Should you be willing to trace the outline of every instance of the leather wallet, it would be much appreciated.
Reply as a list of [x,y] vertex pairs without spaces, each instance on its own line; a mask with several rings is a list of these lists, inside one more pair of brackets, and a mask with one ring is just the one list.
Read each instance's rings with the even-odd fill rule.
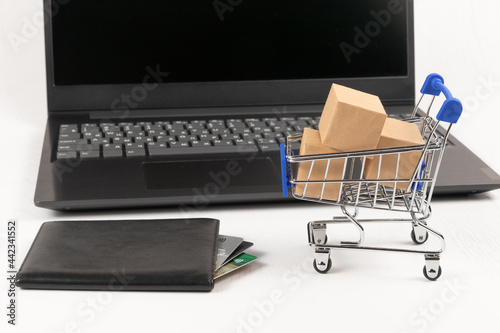
[[22,288],[43,289],[97,290],[176,291],[209,291],[213,289],[219,227],[219,220],[204,218],[189,219],[135,220],[95,221],[61,221],[45,222],[41,227],[17,275],[16,285]]

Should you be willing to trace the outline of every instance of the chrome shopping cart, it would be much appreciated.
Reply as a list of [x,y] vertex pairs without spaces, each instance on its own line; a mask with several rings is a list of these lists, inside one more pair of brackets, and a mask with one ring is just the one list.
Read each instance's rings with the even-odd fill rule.
[[[309,244],[315,248],[313,267],[320,273],[328,272],[332,264],[330,253],[331,249],[348,249],[392,251],[425,255],[424,276],[430,280],[437,280],[441,274],[440,257],[445,247],[444,237],[438,232],[427,225],[427,221],[431,214],[430,203],[443,154],[451,127],[460,117],[462,110],[461,102],[453,96],[444,84],[443,78],[437,74],[429,74],[421,90],[422,95],[410,118],[403,120],[417,124],[424,140],[422,145],[341,153],[306,155],[293,154],[293,149],[301,140],[302,134],[288,136],[285,144],[281,144],[281,165],[283,188],[283,195],[287,197],[289,188],[296,199],[341,206],[342,215],[329,220],[312,221],[308,223]],[[363,225],[366,222],[383,222],[412,223],[411,239],[417,244],[422,244],[427,241],[429,234],[435,236],[440,244],[440,248],[436,250],[423,250],[414,248],[375,247],[364,246],[365,232]],[[359,240],[328,243],[327,224],[350,223],[356,226],[359,233]],[[359,207],[392,211],[410,214],[405,218],[373,219],[358,219]],[[409,153],[417,154],[418,161],[411,177],[399,178],[398,173],[402,157]],[[429,116],[434,100],[442,91],[446,98],[435,119]],[[393,178],[380,177],[381,164],[388,161],[394,164],[395,173]],[[433,95],[424,117],[417,117],[417,110],[425,95]],[[367,180],[364,170],[368,163],[378,163],[377,176]],[[310,180],[314,165],[322,165],[325,177],[320,180]],[[325,196],[325,186],[338,188],[338,193],[334,199]],[[437,130],[441,122],[449,123],[442,136]],[[301,165],[307,167],[308,172],[298,175],[298,170]],[[338,177],[331,179],[332,168],[337,168]],[[308,192],[307,187],[321,189]],[[347,207],[354,207],[353,212],[348,211]]]

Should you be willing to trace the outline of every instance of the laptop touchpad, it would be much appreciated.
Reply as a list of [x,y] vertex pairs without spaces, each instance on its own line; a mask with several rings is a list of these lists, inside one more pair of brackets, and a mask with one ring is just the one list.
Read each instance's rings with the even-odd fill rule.
[[274,190],[280,190],[281,182],[281,177],[271,159],[269,158],[257,158],[252,160],[242,159],[206,160],[200,161],[172,161],[150,162],[143,163],[143,167],[146,185],[147,190],[186,189],[198,189],[202,190],[206,187],[210,190],[216,190],[221,193],[233,193],[235,190],[244,188],[248,192],[258,191],[265,187],[270,187]]

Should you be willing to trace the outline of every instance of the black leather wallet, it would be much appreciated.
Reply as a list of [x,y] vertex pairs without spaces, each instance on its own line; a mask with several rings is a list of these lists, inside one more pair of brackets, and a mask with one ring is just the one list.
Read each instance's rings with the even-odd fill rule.
[[41,289],[102,290],[181,291],[209,291],[213,288],[219,226],[219,220],[204,218],[189,219],[137,220],[97,221],[65,221],[45,222],[41,227],[17,275],[17,286],[22,288]]

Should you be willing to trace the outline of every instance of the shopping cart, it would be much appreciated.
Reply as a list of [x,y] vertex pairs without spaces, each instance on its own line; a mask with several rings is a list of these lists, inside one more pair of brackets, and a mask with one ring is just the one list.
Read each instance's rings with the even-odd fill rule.
[[[301,141],[302,134],[287,136],[286,145],[281,143],[281,165],[283,188],[283,195],[288,196],[288,188],[296,199],[340,206],[343,216],[334,217],[330,220],[313,221],[308,223],[308,231],[309,243],[315,250],[313,265],[316,271],[323,273],[328,272],[332,264],[330,253],[331,249],[346,249],[392,251],[425,255],[424,276],[430,280],[437,280],[441,274],[440,257],[445,247],[444,237],[438,232],[427,225],[427,221],[431,214],[430,204],[443,154],[452,125],[458,121],[462,111],[462,106],[459,100],[453,97],[445,85],[442,77],[437,74],[429,74],[421,90],[422,94],[410,118],[404,120],[418,125],[424,142],[422,145],[341,153],[309,155],[294,154],[294,150]],[[365,232],[363,225],[366,222],[381,222],[412,223],[411,239],[418,245],[426,242],[430,234],[436,237],[441,248],[434,250],[424,250],[413,248],[376,247],[364,246]],[[329,243],[327,235],[327,224],[352,223],[359,232],[359,240]],[[406,218],[358,219],[359,207],[407,213]],[[398,178],[398,172],[403,154],[418,152],[419,158],[411,178]],[[380,178],[380,170],[383,161],[394,161],[395,174],[393,179]],[[377,178],[366,179],[364,171],[368,160],[378,159]],[[435,119],[429,115],[434,100],[442,91],[446,98]],[[417,117],[417,110],[425,95],[433,95],[424,117]],[[310,180],[315,163],[325,169],[325,177],[321,180]],[[336,199],[330,199],[325,196],[325,186],[337,183],[338,195]],[[308,168],[307,176],[298,178],[298,169],[300,165]],[[441,122],[449,123],[444,135],[439,134],[437,130]],[[338,179],[329,179],[333,167],[337,168]],[[320,191],[308,191],[316,193],[308,193],[307,187],[321,187]],[[354,207],[353,212],[348,211],[347,207]]]

